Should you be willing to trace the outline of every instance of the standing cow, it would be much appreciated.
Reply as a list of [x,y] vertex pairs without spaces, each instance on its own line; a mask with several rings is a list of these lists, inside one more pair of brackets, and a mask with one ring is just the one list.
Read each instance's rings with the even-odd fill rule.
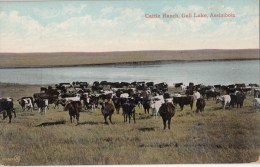
[[101,108],[101,112],[104,117],[105,123],[106,124],[108,124],[107,119],[108,116],[109,118],[109,120],[112,125],[112,114],[113,114],[115,109],[113,104],[109,102],[100,102]]
[[16,117],[16,114],[13,105],[14,107],[13,103],[13,99],[11,98],[0,98],[0,112],[4,113],[3,114],[3,121],[8,115],[9,119],[9,123],[11,123],[12,115],[13,112],[15,117]]
[[196,112],[201,111],[199,112],[203,112],[206,105],[206,103],[204,99],[203,98],[199,98],[198,100],[197,98],[196,107],[197,107]]
[[[76,116],[77,123],[78,125],[79,121],[79,118],[80,114],[79,114],[82,109],[82,105],[80,101],[67,101],[65,104],[64,111],[68,111],[67,110],[69,111],[70,120],[71,124],[75,118]],[[74,119],[72,119],[73,117]]]
[[159,109],[159,113],[161,116],[163,120],[164,129],[166,129],[166,123],[168,120],[168,129],[170,129],[171,118],[175,115],[175,108],[173,104],[174,103],[164,103],[164,105],[163,103]]

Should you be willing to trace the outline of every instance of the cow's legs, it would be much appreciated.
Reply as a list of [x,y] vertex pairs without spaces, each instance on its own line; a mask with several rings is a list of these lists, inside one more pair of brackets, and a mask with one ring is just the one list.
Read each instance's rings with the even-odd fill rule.
[[163,119],[164,131],[166,128],[166,118],[163,118]]
[[77,113],[76,115],[77,125],[79,122],[79,113]]
[[16,119],[16,113],[14,109],[11,111],[15,114],[14,115]]
[[133,113],[133,117],[134,123],[136,123],[135,118],[135,113]]
[[109,114],[109,120],[111,124],[113,124],[112,121],[112,114]]
[[168,129],[170,129],[171,120],[171,116],[168,120]]
[[3,113],[3,120],[7,117],[6,112],[5,110]]
[[107,116],[109,115],[104,115],[105,124],[108,124],[107,120]]
[[9,114],[8,112],[9,119],[9,123],[11,123],[12,116],[11,111]]

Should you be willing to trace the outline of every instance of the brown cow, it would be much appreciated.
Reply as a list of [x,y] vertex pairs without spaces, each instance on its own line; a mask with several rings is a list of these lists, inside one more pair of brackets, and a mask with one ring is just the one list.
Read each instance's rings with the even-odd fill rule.
[[105,122],[105,124],[108,124],[107,119],[108,115],[109,117],[110,123],[112,123],[111,117],[112,119],[112,115],[114,112],[115,108],[113,104],[109,102],[105,102],[104,104],[104,102],[100,102],[101,108],[101,113],[103,114]]
[[74,119],[76,115],[77,125],[79,121],[79,115],[80,115],[79,113],[82,109],[82,105],[80,101],[70,101],[66,103],[64,108],[64,112],[65,111],[69,110],[70,120],[72,124],[72,116]]
[[197,107],[196,112],[200,111],[200,112],[204,111],[204,110],[206,103],[204,99],[203,98],[199,98],[198,100],[197,98],[196,107]]
[[164,103],[164,105],[163,103],[159,109],[159,113],[161,116],[163,120],[164,129],[166,129],[166,123],[168,120],[168,129],[170,129],[171,118],[175,115],[175,108],[173,104],[171,103]]
[[180,108],[181,108],[182,111],[184,106],[185,105],[190,105],[192,111],[193,106],[194,98],[193,96],[183,96],[181,97],[173,97],[173,103],[175,104],[179,104]]

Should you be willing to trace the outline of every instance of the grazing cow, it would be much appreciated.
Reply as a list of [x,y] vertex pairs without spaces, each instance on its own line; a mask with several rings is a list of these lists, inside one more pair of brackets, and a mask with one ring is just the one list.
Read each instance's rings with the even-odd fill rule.
[[201,111],[199,112],[203,112],[206,104],[205,100],[203,98],[199,98],[198,100],[197,98],[196,107],[197,107],[196,112]]
[[255,110],[260,109],[260,98],[254,98],[253,101],[253,107]]
[[3,121],[8,115],[9,119],[9,123],[11,123],[12,115],[13,112],[15,117],[16,117],[16,114],[13,105],[14,107],[13,103],[13,99],[11,98],[0,98],[0,112],[4,113],[3,114]]
[[171,118],[175,115],[175,108],[173,104],[171,103],[164,103],[164,105],[163,103],[159,109],[159,113],[161,116],[163,120],[164,129],[166,129],[166,123],[168,120],[168,129],[170,129]]
[[60,105],[65,106],[65,100],[63,99],[56,99],[54,102],[54,110],[57,106],[58,109],[60,104],[62,104]]
[[67,111],[68,109],[71,123],[72,123],[76,116],[77,123],[78,125],[79,121],[79,118],[80,114],[78,113],[80,113],[82,109],[82,105],[80,101],[67,101],[65,104],[64,111]]
[[192,96],[183,96],[181,97],[173,97],[173,103],[175,104],[179,104],[179,105],[181,109],[182,111],[183,109],[185,104],[186,105],[190,105],[192,111],[194,101],[194,97]]
[[24,97],[22,98],[17,100],[18,102],[21,106],[23,111],[25,111],[26,108],[27,110],[27,111],[31,109],[31,111],[32,111],[34,107],[33,104],[33,98],[31,97]]
[[216,101],[216,105],[217,103],[221,103],[223,107],[223,110],[225,110],[225,107],[230,104],[231,100],[231,99],[230,95],[225,95],[218,97]]
[[103,114],[105,122],[105,124],[108,124],[107,119],[108,115],[109,116],[109,120],[111,124],[112,122],[112,114],[113,114],[115,109],[113,104],[109,102],[100,102],[101,108],[101,113]]
[[129,125],[130,123],[131,118],[133,115],[134,124],[135,122],[135,104],[132,102],[128,102],[128,99],[122,106],[124,118],[124,122],[127,122],[127,117],[129,120]]

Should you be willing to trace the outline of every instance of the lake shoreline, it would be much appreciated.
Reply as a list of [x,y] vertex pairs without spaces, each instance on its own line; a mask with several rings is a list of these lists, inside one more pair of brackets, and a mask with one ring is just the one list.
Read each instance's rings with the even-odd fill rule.
[[74,67],[91,66],[114,65],[134,65],[157,64],[180,62],[211,61],[223,61],[246,60],[260,60],[259,49],[229,49],[225,50],[207,49],[203,50],[176,50],[146,51],[127,51],[105,52],[72,52],[38,53],[0,53],[0,68],[39,68]]
[[166,64],[170,64],[184,62],[182,63],[195,62],[215,62],[234,61],[245,61],[256,60],[260,60],[260,58],[246,58],[242,59],[218,59],[200,60],[166,60],[148,61],[142,61],[124,62],[106,63],[88,64],[79,64],[61,65],[37,65],[23,66],[19,66],[1,67],[0,65],[0,69],[10,69],[29,68],[56,68],[73,67],[85,67],[102,66],[106,66],[125,65],[130,65],[128,66],[135,65],[149,65]]

